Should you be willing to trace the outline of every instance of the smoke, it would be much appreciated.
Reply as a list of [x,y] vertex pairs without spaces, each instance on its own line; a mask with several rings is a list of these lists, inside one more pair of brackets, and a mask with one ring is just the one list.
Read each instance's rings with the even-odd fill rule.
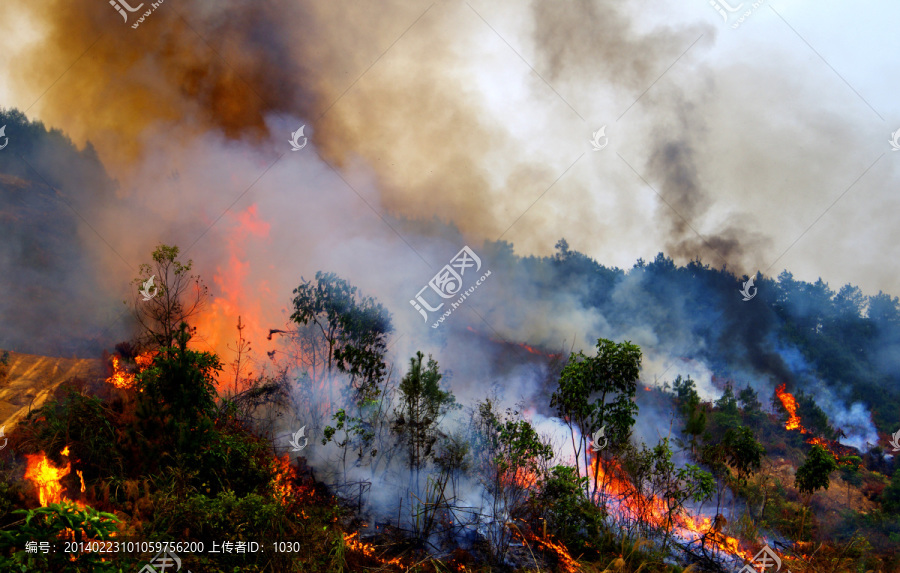
[[[89,181],[71,186],[85,220],[69,219],[87,239],[78,244],[95,266],[41,275],[39,284],[65,280],[75,292],[95,294],[96,301],[81,300],[83,315],[97,313],[111,293],[122,293],[157,243],[178,244],[212,288],[213,304],[201,323],[199,344],[228,356],[239,315],[254,346],[257,370],[266,368],[267,329],[283,327],[291,290],[318,270],[333,271],[391,308],[397,335],[390,352],[399,372],[417,349],[438,357],[460,401],[472,403],[492,385],[502,392],[502,407],[522,401],[547,407],[546,372],[536,365],[508,365],[512,341],[589,352],[598,337],[632,340],[645,350],[644,381],[659,383],[690,372],[706,398],[718,396],[712,373],[722,373],[771,391],[775,382],[796,380],[803,371],[770,336],[776,316],[740,305],[734,285],[659,284],[638,270],[576,286],[527,257],[547,254],[562,235],[598,260],[620,265],[662,250],[682,263],[696,258],[746,274],[766,267],[804,228],[795,213],[816,213],[824,183],[851,180],[860,171],[853,156],[822,163],[821,115],[831,102],[799,109],[772,104],[794,91],[787,71],[773,71],[763,63],[746,66],[755,75],[774,78],[764,119],[731,131],[736,111],[758,96],[742,93],[737,63],[711,63],[700,56],[716,47],[716,30],[707,24],[652,26],[619,2],[533,2],[525,9],[510,1],[484,6],[391,2],[368,4],[233,1],[161,5],[137,30],[122,25],[119,14],[102,2],[79,8],[60,1],[0,5],[0,20],[27,21],[37,40],[9,46],[17,61],[7,79],[19,106],[69,135],[84,150],[89,141],[117,185],[98,195]],[[408,302],[464,244],[474,248],[494,275],[437,330],[424,323]],[[869,439],[864,410],[834,399],[828,415]],[[586,141],[604,123],[610,125],[611,154],[593,154]],[[815,271],[866,275],[865,256],[857,266],[819,261]],[[759,123],[771,128],[776,139],[801,142],[772,155]],[[292,153],[286,140],[302,124],[310,145]],[[4,313],[9,330],[36,318]],[[793,210],[772,208],[785,194],[787,174]],[[126,334],[128,324],[112,316],[107,331]],[[829,133],[849,131],[850,118],[829,123]],[[656,412],[641,420],[642,435],[651,435]],[[3,269],[23,267],[7,254]],[[23,333],[44,338],[48,327]]]

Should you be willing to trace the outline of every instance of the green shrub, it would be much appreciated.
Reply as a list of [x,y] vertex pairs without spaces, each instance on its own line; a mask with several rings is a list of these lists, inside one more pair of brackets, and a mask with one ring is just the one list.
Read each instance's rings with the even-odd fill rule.
[[[8,571],[32,572],[37,571],[64,571],[76,573],[105,572],[119,571],[112,564],[101,560],[101,553],[90,552],[76,553],[66,553],[64,543],[68,541],[83,542],[91,540],[107,540],[117,529],[118,520],[113,514],[99,512],[90,507],[80,508],[73,503],[67,502],[29,510],[17,510],[12,513],[25,515],[23,519],[13,524],[11,529],[0,531],[0,569]],[[50,543],[51,550],[47,553],[26,551],[26,545],[29,541],[38,544],[42,542]]]
[[587,541],[599,534],[602,523],[602,512],[588,500],[585,493],[588,481],[588,477],[578,477],[574,468],[565,466],[557,466],[551,469],[549,477],[542,483],[541,490],[536,499],[539,506],[543,508],[548,532],[555,536],[568,546],[578,549],[583,549]]

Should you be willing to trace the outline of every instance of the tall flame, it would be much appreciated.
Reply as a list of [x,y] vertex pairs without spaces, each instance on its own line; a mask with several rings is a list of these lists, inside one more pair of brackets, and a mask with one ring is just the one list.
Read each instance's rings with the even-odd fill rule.
[[[59,481],[70,473],[71,467],[68,461],[63,469],[55,467],[44,454],[26,454],[27,465],[24,477],[32,481],[38,491],[40,505],[45,507],[52,503],[61,503],[65,498],[62,494],[62,486]],[[68,445],[60,454],[68,457]]]
[[[786,384],[780,384],[775,391],[777,396],[788,413],[789,417],[785,424],[785,429],[790,430],[799,430],[801,434],[812,434],[802,424],[799,416],[796,412],[798,407],[797,402],[794,396],[786,391]],[[835,442],[819,437],[812,436],[805,441],[809,444],[818,445],[824,448],[837,460],[839,464],[846,465],[851,464],[851,461],[841,460],[841,455],[835,450],[841,447]]]
[[799,416],[796,414],[797,406],[796,400],[791,393],[786,392],[786,384],[783,383],[776,388],[776,394],[782,404],[789,414],[789,418],[784,426],[788,430],[793,430],[800,429],[802,434],[808,432],[801,424]]

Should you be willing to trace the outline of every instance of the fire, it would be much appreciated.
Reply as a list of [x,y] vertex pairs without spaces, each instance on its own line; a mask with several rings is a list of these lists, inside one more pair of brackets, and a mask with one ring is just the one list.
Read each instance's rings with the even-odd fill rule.
[[284,456],[274,458],[275,468],[275,476],[273,482],[273,487],[275,495],[286,505],[290,503],[307,501],[314,496],[314,491],[311,486],[303,484],[302,481],[298,486],[298,476],[296,467],[291,464],[289,456],[286,453]]
[[749,552],[741,548],[739,541],[735,538],[724,535],[718,522],[714,524],[709,517],[695,516],[682,509],[670,515],[665,501],[654,496],[646,496],[626,478],[623,469],[614,461],[605,466],[603,460],[591,453],[592,458],[588,472],[592,484],[595,476],[607,500],[609,512],[622,521],[633,522],[641,521],[661,529],[669,529],[674,536],[690,542],[698,541],[702,544],[710,543],[715,547],[730,554],[749,560],[753,557]]
[[552,541],[548,536],[540,537],[526,529],[524,532],[517,527],[513,530],[525,541],[529,540],[556,554],[560,565],[568,573],[575,573],[581,570],[577,562],[573,559],[565,546],[559,543]]
[[536,473],[528,468],[518,467],[514,475],[510,473],[507,478],[510,482],[514,482],[519,486],[526,489],[531,488],[537,483],[538,477]]
[[294,488],[293,484],[296,477],[296,470],[290,463],[289,457],[287,454],[282,457],[275,459],[276,468],[275,469],[274,488],[276,496],[285,504],[291,499]]
[[351,534],[343,534],[344,543],[349,550],[359,552],[370,558],[376,559],[378,561],[383,565],[404,565],[399,557],[388,560],[377,556],[373,545],[363,542],[358,539],[358,531]]
[[107,380],[108,383],[112,384],[118,388],[132,388],[135,382],[135,378],[133,374],[129,373],[123,368],[120,367],[120,361],[118,356],[114,356],[111,358],[113,373]]
[[[800,418],[796,413],[797,408],[797,404],[796,400],[792,394],[786,392],[786,384],[781,384],[776,389],[776,394],[789,415],[789,419],[785,422],[785,429],[790,430],[799,430],[801,434],[810,434],[809,430],[802,426]],[[823,438],[812,436],[805,441],[809,444],[818,445],[824,448],[841,464],[848,464],[852,463],[848,461],[841,461],[841,454],[835,450],[841,448],[836,442],[830,441]]]
[[[554,359],[560,357],[560,354],[546,353],[534,347],[524,343],[515,343],[515,345],[527,351],[528,353],[546,357],[547,358]],[[512,344],[504,340],[500,340],[490,336],[486,337],[493,342],[500,344]],[[468,331],[478,335],[485,336],[484,334],[470,326],[465,327]]]
[[[115,355],[111,357],[113,373],[106,381],[118,388],[126,389],[134,387],[136,380],[136,376],[120,365],[120,357]],[[152,365],[155,353],[151,352],[145,352],[135,357],[135,362],[138,366],[139,372],[143,372]]]
[[[56,468],[42,452],[41,454],[26,454],[27,465],[24,477],[32,481],[38,491],[40,506],[45,507],[53,503],[61,503],[65,498],[62,494],[62,486],[59,481],[70,473],[71,467],[68,461],[64,468]],[[68,446],[60,453],[67,457],[69,453]]]
[[239,314],[243,319],[245,329],[243,335],[252,345],[251,358],[259,362],[264,357],[262,344],[269,332],[264,324],[277,324],[284,319],[273,310],[281,307],[280,303],[276,304],[270,285],[266,282],[258,279],[259,275],[252,267],[252,257],[247,254],[248,245],[255,245],[269,238],[271,224],[265,221],[258,212],[257,206],[253,204],[243,211],[228,214],[230,231],[226,236],[227,263],[217,267],[212,279],[215,294],[211,299],[209,307],[195,320],[199,335],[191,341],[198,350],[215,351],[220,357],[233,356],[234,341],[236,337],[235,327]]
[[788,430],[793,430],[800,429],[802,433],[807,433],[806,429],[802,427],[799,416],[796,413],[797,407],[797,403],[792,394],[786,392],[786,384],[782,384],[776,388],[776,394],[789,415],[789,418],[784,426]]

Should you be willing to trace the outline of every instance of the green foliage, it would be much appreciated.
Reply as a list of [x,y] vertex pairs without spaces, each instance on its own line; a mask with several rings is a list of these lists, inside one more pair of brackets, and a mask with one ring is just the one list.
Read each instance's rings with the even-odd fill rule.
[[155,357],[151,367],[137,375],[137,385],[142,391],[139,395],[140,402],[144,405],[153,408],[159,406],[158,412],[162,416],[169,415],[188,424],[195,423],[204,418],[212,415],[216,409],[215,377],[222,367],[219,357],[212,353],[189,350],[186,345],[191,337],[186,323],[182,323],[179,331],[175,337],[176,346],[165,348]]
[[797,470],[795,478],[796,485],[799,491],[804,494],[811,495],[816,491],[823,488],[827,490],[830,484],[830,474],[838,468],[838,464],[830,453],[820,445],[813,445],[808,455],[806,460]]
[[[574,438],[574,430],[576,426],[581,430],[581,442],[576,448],[576,456],[584,454],[586,462],[588,444],[591,434],[605,426],[605,435],[613,447],[627,443],[638,409],[633,400],[636,392],[642,355],[639,347],[629,342],[616,343],[606,339],[597,339],[597,356],[589,357],[580,352],[571,355],[561,374],[557,391],[552,394],[550,406],[555,408],[559,416],[567,423]],[[595,478],[594,490],[597,485]]]
[[747,427],[728,428],[722,441],[724,460],[726,464],[737,472],[737,477],[740,482],[744,482],[752,473],[760,468],[762,458],[765,454],[765,448],[756,440],[752,431]]
[[621,464],[623,476],[634,490],[626,493],[632,500],[634,512],[639,522],[637,525],[647,534],[655,534],[657,526],[656,500],[663,500],[667,514],[663,523],[665,539],[664,544],[668,542],[675,515],[681,511],[688,500],[699,503],[707,500],[715,490],[715,481],[712,475],[695,465],[688,464],[678,469],[672,459],[673,455],[667,439],[663,439],[652,448],[648,448],[642,443],[640,449],[630,445],[622,451]]
[[35,451],[58,452],[70,445],[70,459],[77,460],[77,469],[82,471],[85,479],[90,480],[99,476],[122,475],[124,471],[124,460],[119,450],[115,415],[101,399],[80,393],[72,388],[68,388],[65,397],[48,401],[39,409],[31,412],[27,418],[27,433],[30,437],[30,448]]
[[[12,528],[0,531],[0,564],[4,571],[40,571],[107,572],[118,571],[110,563],[101,561],[101,554],[93,552],[65,553],[62,543],[66,540],[81,542],[110,539],[112,533],[116,532],[119,520],[115,515],[98,511],[90,507],[80,508],[73,503],[55,503],[47,506],[29,510],[17,510],[12,513],[23,515],[23,519],[15,524]],[[28,553],[25,548],[27,542],[46,542],[51,543],[51,552]],[[57,545],[56,551],[52,550],[52,545]]]
[[520,417],[519,412],[507,409],[504,414],[497,413],[490,398],[478,403],[473,414],[473,454],[475,459],[477,476],[485,488],[491,505],[490,513],[495,519],[487,526],[487,536],[492,558],[497,561],[503,561],[513,536],[507,523],[521,516],[530,493],[543,477],[545,465],[553,456],[552,447],[541,439],[530,423]]
[[689,376],[684,380],[679,374],[673,384],[673,389],[676,395],[675,401],[685,421],[684,432],[690,437],[691,451],[695,449],[698,438],[702,435],[706,428],[707,424],[706,410],[700,405],[700,397],[696,390],[694,381]]
[[740,423],[740,413],[737,402],[733,390],[732,386],[729,382],[725,387],[722,397],[715,402],[716,410],[713,416],[713,420],[716,427],[720,431],[737,428]]
[[[185,263],[178,260],[180,251],[178,247],[160,243],[152,253],[153,264],[141,264],[139,268],[139,276],[132,281],[135,293],[131,305],[143,332],[139,338],[142,345],[152,349],[164,349],[174,347],[178,344],[178,338],[182,325],[203,309],[208,295],[208,290],[198,275],[190,275],[193,266],[191,259]],[[153,285],[150,289],[150,294],[157,292],[149,301],[138,295],[138,290],[153,276]]]
[[384,358],[388,336],[393,330],[390,315],[385,308],[372,297],[364,297],[357,292],[357,288],[333,273],[324,273],[320,271],[316,273],[316,283],[305,281],[292,291],[295,296],[293,300],[294,311],[289,318],[299,325],[315,325],[327,345],[326,363],[330,372],[334,369],[350,375],[355,401],[372,400],[377,394],[378,384],[385,377],[386,367]]
[[575,468],[566,466],[554,466],[543,480],[538,494],[535,499],[538,508],[546,522],[548,533],[556,537],[569,547],[580,551],[585,549],[587,543],[599,534],[603,525],[603,513],[585,497],[584,492],[589,478],[578,476]]
[[410,369],[400,382],[400,407],[396,410],[393,425],[393,430],[405,440],[407,459],[411,471],[415,476],[434,456],[434,446],[439,436],[438,425],[443,416],[456,405],[452,392],[442,390],[439,383],[442,377],[436,361],[430,357],[426,367],[422,364],[424,356],[421,352],[417,352],[416,356],[410,360]]
[[895,470],[891,479],[890,483],[883,491],[881,497],[883,511],[900,517],[900,470]]

